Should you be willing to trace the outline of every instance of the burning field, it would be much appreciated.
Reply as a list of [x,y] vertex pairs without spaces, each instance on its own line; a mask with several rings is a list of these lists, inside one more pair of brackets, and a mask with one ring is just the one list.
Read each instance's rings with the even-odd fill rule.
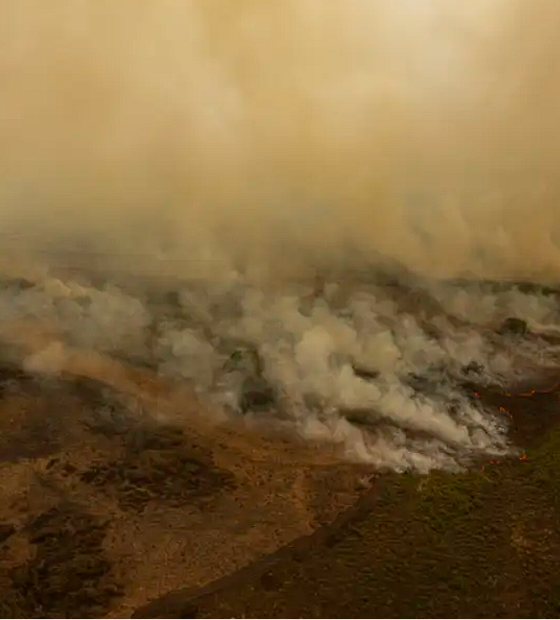
[[556,0],[385,0],[203,0],[116,1],[0,0],[0,611],[6,617],[236,616],[412,615],[547,615],[559,613],[557,480],[560,361],[560,263],[558,82],[560,6]]
[[371,464],[377,468],[427,472],[434,468],[459,469],[480,458],[513,454],[518,448],[507,439],[508,411],[504,401],[497,410],[488,407],[481,393],[514,393],[555,381],[560,343],[558,291],[547,287],[468,282],[427,282],[404,272],[385,271],[370,265],[361,272],[317,277],[309,286],[301,282],[276,288],[259,287],[235,273],[228,282],[175,282],[173,288],[143,281],[120,283],[117,276],[94,284],[50,277],[42,281],[8,280],[1,293],[2,335],[13,361],[26,371],[46,377],[73,376],[98,380],[149,410],[152,417],[172,420],[181,415],[215,425],[235,423],[253,431],[301,439],[316,446],[330,445],[339,458]]
[[[58,617],[74,613],[83,617],[128,615],[152,600],[157,601],[140,613],[183,616],[194,605],[210,614],[275,614],[238,590],[271,571],[293,571],[284,564],[334,552],[336,540],[373,518],[375,533],[395,510],[405,519],[410,501],[418,502],[446,528],[447,510],[484,510],[499,481],[514,485],[517,470],[544,477],[541,486],[553,475],[548,464],[542,472],[527,460],[531,449],[542,444],[560,416],[558,376],[560,293],[553,288],[529,284],[422,280],[404,271],[371,265],[358,271],[326,275],[269,289],[237,277],[211,287],[207,283],[154,281],[83,272],[38,278],[4,278],[0,295],[2,342],[0,458],[3,484],[1,510],[3,614]],[[298,593],[263,585],[284,613],[312,613]],[[232,574],[216,587],[225,599],[223,610],[191,590]],[[435,470],[449,472],[443,476],[417,477]],[[172,607],[164,595],[174,591]]]

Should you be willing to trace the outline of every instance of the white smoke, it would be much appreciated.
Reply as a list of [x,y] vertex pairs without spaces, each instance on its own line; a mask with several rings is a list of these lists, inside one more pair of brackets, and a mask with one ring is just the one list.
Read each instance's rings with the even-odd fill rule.
[[[326,287],[326,295],[304,294],[301,284],[273,291],[237,279],[228,287],[184,282],[178,290],[159,296],[147,286],[136,295],[108,284],[101,288],[48,279],[19,292],[10,287],[0,291],[0,323],[31,320],[50,326],[69,346],[108,353],[134,364],[151,364],[159,375],[190,384],[211,412],[280,427],[314,442],[330,442],[339,446],[343,457],[371,462],[379,467],[427,469],[465,465],[475,455],[504,454],[508,449],[505,423],[470,397],[466,384],[497,385],[505,389],[532,373],[556,366],[560,347],[542,340],[497,333],[504,320],[511,316],[540,327],[542,333],[556,335],[560,309],[557,296],[522,292],[514,288],[494,292],[476,284],[436,283],[415,292],[409,309],[398,309],[404,299],[413,295],[409,289],[352,281],[351,290],[343,295],[335,282]],[[26,367],[36,373],[60,373],[66,355],[59,342],[50,343],[26,360]],[[431,304],[439,304],[436,314]]]

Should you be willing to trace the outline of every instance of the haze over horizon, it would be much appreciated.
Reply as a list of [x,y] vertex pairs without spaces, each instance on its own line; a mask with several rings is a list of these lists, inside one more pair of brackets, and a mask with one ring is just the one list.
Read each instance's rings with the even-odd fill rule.
[[250,0],[82,2],[78,1],[0,0],[0,64],[3,86],[0,95],[0,226],[23,254],[47,247],[59,252],[74,247],[130,257],[130,267],[164,258],[176,259],[176,269],[192,271],[197,264],[240,260],[260,266],[275,264],[289,246],[295,272],[310,258],[336,262],[351,249],[388,256],[428,275],[455,275],[467,272],[491,276],[555,277],[560,263],[557,166],[560,140],[557,118],[559,88],[553,69],[560,59],[558,37],[560,7],[552,0],[477,0],[459,4],[436,0],[371,1],[359,0],[289,0],[279,3]]

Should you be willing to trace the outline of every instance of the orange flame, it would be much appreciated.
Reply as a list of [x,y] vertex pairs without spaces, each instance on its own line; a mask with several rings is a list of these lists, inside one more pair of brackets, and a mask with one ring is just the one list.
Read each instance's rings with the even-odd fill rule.
[[515,394],[506,393],[505,395],[508,397],[514,396],[521,397],[531,397],[537,394],[550,394],[559,390],[560,388],[560,383],[555,383],[555,384],[547,388],[540,390],[534,389],[526,392]]
[[500,413],[501,413],[507,416],[511,419],[512,418],[511,414],[507,409],[502,406],[500,406],[499,409]]

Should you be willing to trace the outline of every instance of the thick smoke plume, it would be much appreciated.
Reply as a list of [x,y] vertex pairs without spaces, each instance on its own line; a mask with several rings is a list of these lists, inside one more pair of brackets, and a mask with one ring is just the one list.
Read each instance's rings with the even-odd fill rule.
[[[76,345],[154,365],[158,372],[188,379],[216,408],[243,409],[243,386],[252,372],[264,384],[252,393],[274,392],[274,407],[306,437],[339,439],[353,455],[382,465],[426,467],[459,463],[462,451],[504,450],[503,428],[453,387],[466,368],[477,368],[486,382],[508,383],[536,363],[553,364],[557,351],[530,342],[515,348],[495,335],[496,325],[513,315],[550,332],[557,318],[556,297],[442,283],[442,277],[555,279],[560,271],[557,163],[560,145],[558,80],[560,7],[554,0],[401,0],[286,0],[278,3],[261,0],[90,0],[0,0],[0,213],[4,272],[24,274],[34,286],[25,290],[4,289],[0,299],[1,321],[26,317],[47,322]],[[395,265],[408,270],[406,294],[370,276]],[[61,353],[51,351],[28,362],[39,372]],[[374,421],[375,433],[352,421],[358,415]],[[174,292],[173,301],[153,301],[163,289]],[[407,303],[412,282],[422,295]]]
[[435,0],[372,1],[356,0],[264,2],[260,0],[150,1],[122,0],[118,2],[2,0],[0,6],[2,228],[42,249],[55,241],[59,250],[88,242],[92,249],[136,256],[182,259],[177,269],[194,269],[193,263],[221,263],[240,256],[262,265],[286,257],[286,243],[295,269],[310,258],[328,260],[352,248],[391,255],[429,273],[481,272],[552,275],[558,270],[557,174],[559,89],[554,70],[560,59],[557,35],[560,11],[554,0],[475,0],[464,4]]

